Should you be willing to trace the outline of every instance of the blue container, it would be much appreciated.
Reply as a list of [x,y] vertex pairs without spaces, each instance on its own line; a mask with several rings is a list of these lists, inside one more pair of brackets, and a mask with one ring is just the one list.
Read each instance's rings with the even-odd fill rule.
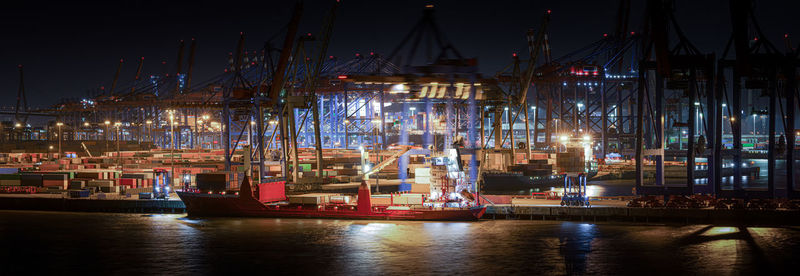
[[411,191],[412,186],[411,185],[410,183],[401,183],[398,187],[398,191],[402,192],[407,191]]
[[17,168],[0,168],[0,174],[14,174],[18,173],[19,169]]
[[70,190],[69,193],[70,198],[88,198],[90,194],[90,191],[88,190]]

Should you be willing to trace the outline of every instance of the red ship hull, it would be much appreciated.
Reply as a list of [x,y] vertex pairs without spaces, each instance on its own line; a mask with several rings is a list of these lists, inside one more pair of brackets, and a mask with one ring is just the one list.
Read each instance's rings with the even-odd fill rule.
[[340,219],[394,220],[457,221],[472,221],[480,219],[486,210],[486,206],[481,206],[461,209],[457,208],[433,209],[389,210],[378,209],[368,210],[359,210],[354,206],[327,206],[312,208],[317,206],[299,206],[266,205],[252,198],[214,194],[209,194],[178,192],[179,196],[185,205],[187,212],[190,216],[262,217],[271,218],[307,218]]

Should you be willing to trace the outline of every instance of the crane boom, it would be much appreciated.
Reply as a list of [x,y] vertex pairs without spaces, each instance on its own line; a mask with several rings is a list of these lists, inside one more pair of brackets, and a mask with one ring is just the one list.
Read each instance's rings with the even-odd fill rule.
[[27,102],[24,85],[24,73],[22,65],[18,65],[19,75],[19,85],[18,92],[16,100],[15,114],[15,118],[18,124],[22,122],[27,121],[27,117],[22,117],[20,110],[22,107],[22,113],[27,113],[28,109],[27,106]]
[[[138,64],[137,69],[134,80],[134,83],[136,83],[139,81],[143,66],[144,57],[141,57]],[[135,91],[136,85],[134,84],[131,88],[131,93],[134,93]]]
[[[334,4],[329,13],[323,26],[321,46],[317,56],[313,70],[310,78],[306,79],[306,92],[310,95],[315,95],[317,80],[321,71],[325,58],[330,39],[337,10],[341,2],[337,0]],[[321,132],[320,122],[320,118],[318,102],[314,96],[312,107],[313,112],[312,112],[315,137],[315,145],[317,168],[317,177],[323,177]]]
[[120,61],[113,80],[112,83],[111,87],[109,91],[109,95],[113,95],[114,91],[115,88],[118,81],[119,76],[121,69],[121,67],[124,61],[124,59],[120,59]]
[[299,23],[303,10],[303,6],[302,2],[298,1],[294,8],[294,12],[288,26],[287,32],[275,72],[274,73],[272,84],[268,96],[275,103],[281,103],[278,99],[281,90],[282,90],[288,63],[291,55],[295,36],[296,35]]
[[194,62],[195,57],[196,41],[193,37],[192,40],[190,48],[190,49],[188,65],[186,81],[185,90],[187,91],[191,90],[191,85],[192,77]]
[[[527,96],[534,73],[537,60],[543,44],[543,42],[550,19],[550,11],[548,10],[543,17],[542,22],[534,43],[534,49],[531,56],[521,83],[522,87],[519,105],[520,110],[525,107]],[[522,112],[517,112],[513,119],[508,125],[512,126]],[[501,145],[505,143],[505,142],[513,131],[508,131],[504,137]]]

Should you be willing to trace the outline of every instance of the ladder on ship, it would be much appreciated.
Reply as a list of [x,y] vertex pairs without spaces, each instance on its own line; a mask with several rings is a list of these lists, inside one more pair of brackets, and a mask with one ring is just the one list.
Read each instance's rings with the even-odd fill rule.
[[[388,165],[390,164],[406,153],[412,148],[409,147],[405,147],[399,151],[380,163],[375,166],[368,172],[364,174],[364,180],[369,179],[370,175],[378,172]],[[377,155],[376,158],[378,157]]]

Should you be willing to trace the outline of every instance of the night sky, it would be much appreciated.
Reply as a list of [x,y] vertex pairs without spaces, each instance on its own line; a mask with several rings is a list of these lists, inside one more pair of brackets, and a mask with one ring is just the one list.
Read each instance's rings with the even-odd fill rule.
[[[4,4],[0,12],[0,89],[4,106],[12,106],[18,86],[17,64],[25,65],[26,87],[30,106],[45,106],[53,104],[63,97],[85,97],[88,90],[110,85],[119,59],[126,59],[120,78],[121,85],[133,79],[138,57],[145,56],[144,74],[174,73],[179,39],[187,40],[186,55],[190,38],[196,38],[198,42],[193,82],[197,83],[223,72],[228,53],[234,50],[240,31],[247,36],[246,50],[260,49],[268,38],[281,31],[288,21],[294,1],[264,1],[252,2],[218,1],[121,1],[92,3],[33,1],[16,1]],[[387,55],[420,17],[425,4],[434,3],[439,26],[464,56],[478,58],[481,72],[490,76],[509,63],[511,52],[526,52],[525,30],[539,25],[541,14],[548,9],[552,10],[550,31],[553,56],[557,57],[601,38],[604,33],[613,33],[617,0],[576,1],[392,1],[342,0],[328,54],[347,58],[359,53],[367,54],[371,51]],[[720,53],[730,33],[728,0],[695,1],[677,0],[676,17],[690,40],[702,51]],[[800,6],[796,1],[759,1],[755,9],[761,26],[769,38],[780,50],[784,49],[783,34],[800,34],[797,13]],[[324,16],[334,0],[327,1],[307,1],[299,33],[319,33]],[[630,29],[638,31],[642,23],[643,1],[633,0]]]

